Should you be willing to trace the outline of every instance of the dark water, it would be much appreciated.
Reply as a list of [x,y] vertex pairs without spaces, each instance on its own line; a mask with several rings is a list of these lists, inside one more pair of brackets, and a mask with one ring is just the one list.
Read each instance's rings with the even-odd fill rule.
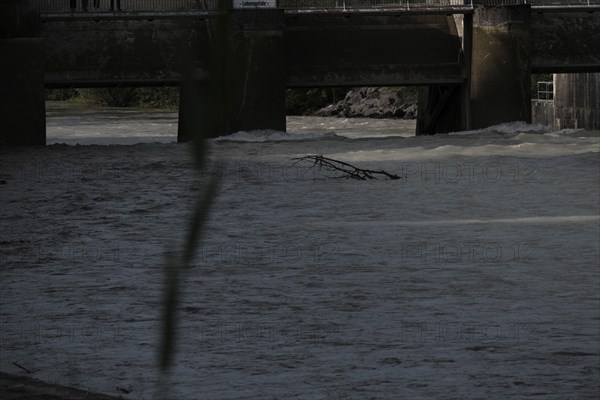
[[[394,127],[392,122],[375,122],[371,132],[367,121],[334,121],[307,118],[291,120],[296,133],[251,132],[212,142],[212,160],[203,176],[195,176],[187,145],[172,143],[72,146],[54,145],[41,149],[1,150],[1,209],[0,330],[2,371],[20,373],[13,361],[33,371],[36,378],[136,399],[153,397],[165,250],[180,245],[192,204],[210,172],[221,175],[222,185],[206,234],[184,288],[178,353],[171,387],[172,399],[302,399],[495,398],[596,399],[599,388],[599,239],[599,138],[597,132],[559,131],[516,123],[461,135],[407,138],[411,126]],[[49,119],[50,137],[71,143],[102,140],[172,141],[176,124],[171,113],[119,110],[68,112],[57,107]],[[383,168],[406,177],[399,181],[358,181],[329,179],[330,174],[291,160],[306,154],[323,154],[367,168]],[[113,133],[113,140],[101,135],[103,128]]]

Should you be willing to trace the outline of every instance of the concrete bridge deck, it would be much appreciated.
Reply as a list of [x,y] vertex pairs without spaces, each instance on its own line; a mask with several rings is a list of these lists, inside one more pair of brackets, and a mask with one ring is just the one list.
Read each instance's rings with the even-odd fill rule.
[[[456,40],[463,28],[449,19],[446,15],[473,15],[475,5],[456,0],[439,0],[414,3],[392,0],[361,1],[325,0],[280,0],[280,9],[272,12],[284,12],[276,29],[281,31],[285,42],[287,82],[291,86],[424,85],[435,83],[460,83],[465,78],[459,58],[461,44]],[[73,12],[68,9],[66,1],[61,0],[62,8],[48,8],[49,3],[36,0],[38,5],[43,5],[41,36],[46,40],[46,84],[51,87],[72,86],[139,85],[175,84],[181,80],[180,72],[183,54],[196,53],[198,68],[204,68],[208,52],[206,26],[211,19],[231,13],[220,9],[217,1],[203,2],[188,0],[160,3],[180,6],[149,11],[146,2],[127,1],[123,12],[84,12],[79,8]],[[600,6],[600,0],[581,1],[568,0],[562,8],[552,5],[558,0],[534,0],[535,8],[530,17],[532,72],[591,72],[597,67],[599,54],[595,30],[600,26],[597,13],[589,14]],[[327,68],[327,76],[321,77],[314,71],[320,67],[322,71]],[[426,70],[438,70],[436,74],[427,77]],[[407,72],[399,75],[398,66],[402,66]],[[360,70],[365,72],[362,77],[355,76]],[[205,9],[191,7],[201,4]],[[185,2],[189,9],[181,9]]]

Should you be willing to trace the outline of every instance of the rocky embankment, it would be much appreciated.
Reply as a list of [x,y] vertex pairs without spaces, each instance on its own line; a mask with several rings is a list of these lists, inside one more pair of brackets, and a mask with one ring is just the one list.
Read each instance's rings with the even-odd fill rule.
[[323,108],[314,114],[318,116],[330,116],[350,118],[360,117],[373,118],[388,118],[415,119],[417,115],[417,108],[416,101],[412,99],[408,100],[404,89],[400,88],[362,88],[349,91],[343,100]]

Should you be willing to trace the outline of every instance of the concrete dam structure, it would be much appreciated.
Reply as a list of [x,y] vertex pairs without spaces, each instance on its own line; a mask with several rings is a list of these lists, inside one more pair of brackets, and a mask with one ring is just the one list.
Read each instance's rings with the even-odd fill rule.
[[[559,0],[552,6],[518,2],[486,1],[481,5],[452,0],[413,0],[376,6],[377,2],[357,1],[353,2],[317,1],[295,5],[291,0],[265,1],[266,8],[234,8],[242,2],[200,2],[192,0],[156,0],[160,10],[145,10],[141,2],[129,1],[123,12],[67,10],[67,2],[44,2],[40,0],[8,0],[0,9],[0,106],[3,110],[1,143],[45,145],[44,91],[46,87],[86,87],[180,85],[185,73],[202,95],[201,102],[212,102],[218,115],[209,132],[214,137],[242,130],[263,129],[285,130],[285,89],[297,87],[420,86],[418,135],[480,128],[499,123],[518,120],[531,122],[530,74],[538,72],[600,72],[600,2],[575,5]],[[191,138],[184,110],[195,111],[197,99],[188,97],[182,92],[178,140],[185,141]]]

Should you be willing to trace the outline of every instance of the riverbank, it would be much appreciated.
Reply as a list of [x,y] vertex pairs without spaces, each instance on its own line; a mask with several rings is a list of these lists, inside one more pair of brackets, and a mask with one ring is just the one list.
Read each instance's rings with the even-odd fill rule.
[[26,376],[16,375],[0,372],[0,397],[4,400],[79,400],[83,399],[88,400],[111,400],[124,399],[121,396],[117,397],[94,393],[85,390],[47,383]]

